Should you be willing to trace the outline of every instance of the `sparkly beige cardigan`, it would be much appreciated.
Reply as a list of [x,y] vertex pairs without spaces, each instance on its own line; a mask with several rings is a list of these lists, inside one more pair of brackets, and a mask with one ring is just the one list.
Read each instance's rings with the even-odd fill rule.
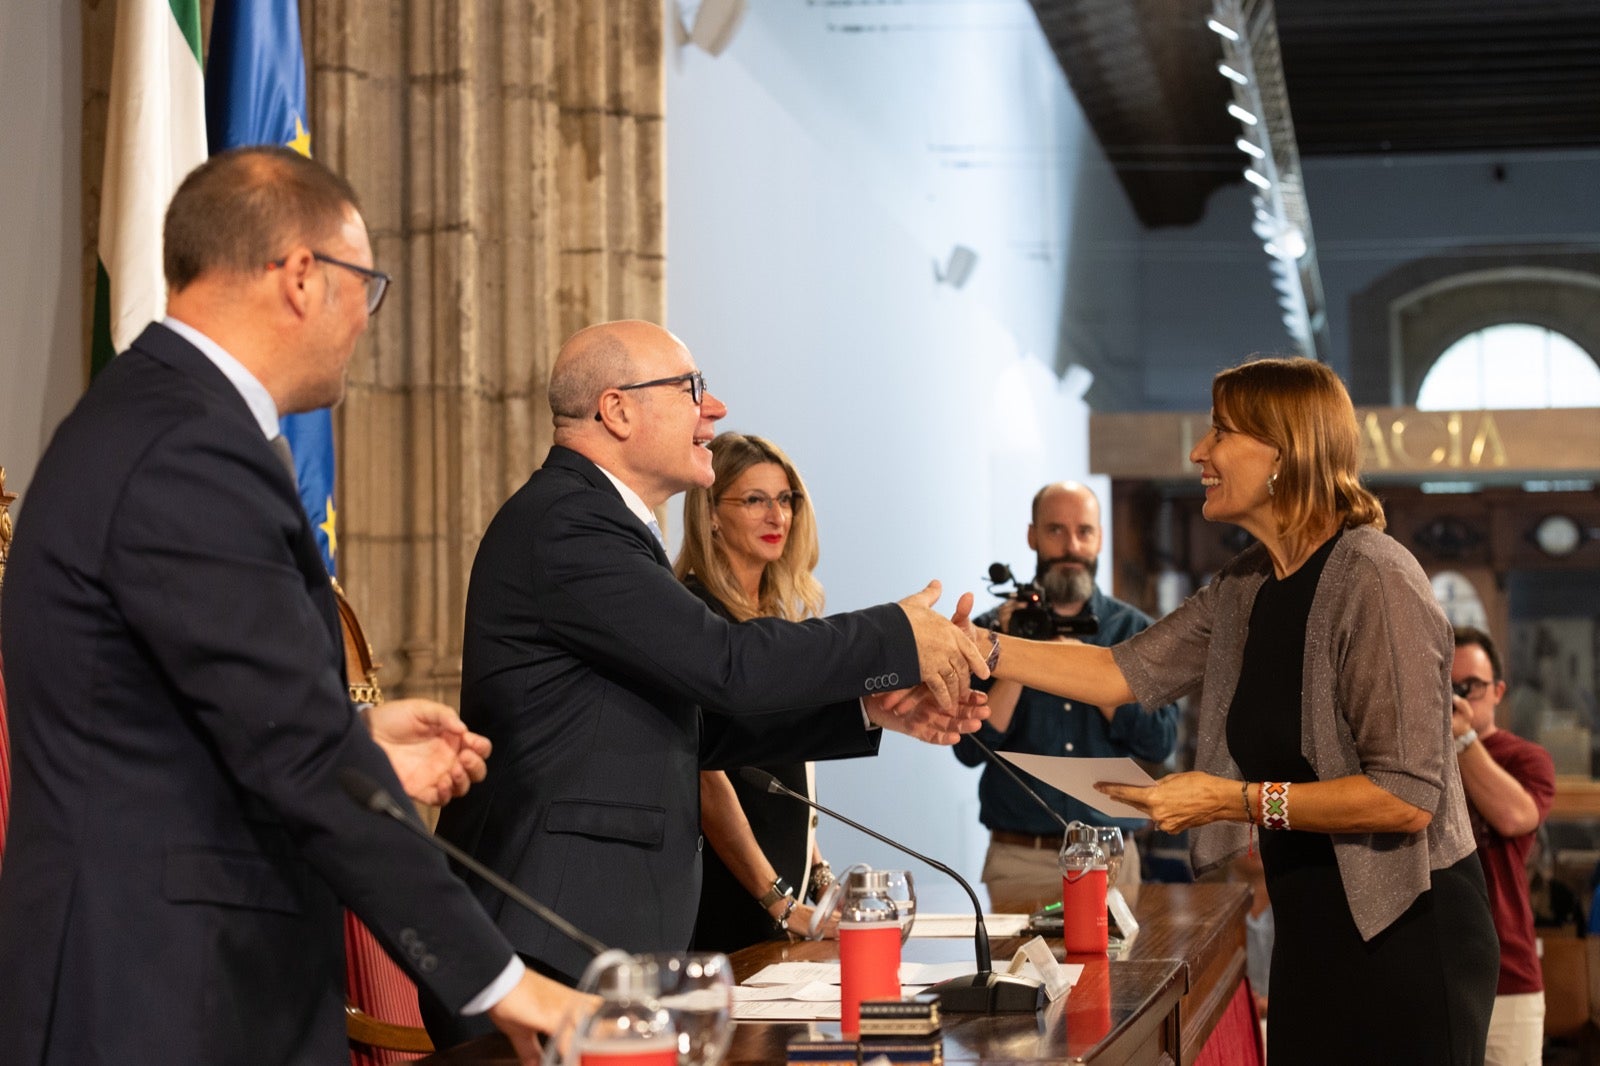
[[[1361,773],[1390,793],[1434,815],[1421,832],[1333,834],[1334,850],[1352,915],[1364,940],[1384,930],[1431,884],[1431,871],[1452,865],[1475,850],[1450,733],[1452,633],[1420,565],[1396,540],[1368,526],[1344,532],[1327,560],[1309,611],[1303,664],[1302,753],[1322,781]],[[1206,586],[1166,617],[1113,649],[1113,656],[1140,704],[1157,707],[1183,695],[1200,693],[1195,769],[1237,780],[1242,777],[1226,746],[1226,720],[1242,665],[1249,618],[1257,594],[1273,564],[1259,543],[1235,558]],[[1247,848],[1248,825],[1225,820],[1191,830],[1191,856],[1197,873],[1226,862]]]

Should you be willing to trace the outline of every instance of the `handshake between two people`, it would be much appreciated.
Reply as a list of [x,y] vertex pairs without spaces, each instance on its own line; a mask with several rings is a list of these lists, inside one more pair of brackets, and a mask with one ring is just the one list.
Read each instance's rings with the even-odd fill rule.
[[957,743],[962,735],[975,732],[989,715],[985,693],[972,689],[971,677],[989,678],[985,655],[971,639],[972,593],[963,593],[953,614],[948,620],[933,609],[942,591],[937,579],[918,592],[897,602],[909,619],[918,653],[920,680],[915,687],[868,696],[864,702],[868,716],[879,727],[896,731],[931,744],[948,746]]

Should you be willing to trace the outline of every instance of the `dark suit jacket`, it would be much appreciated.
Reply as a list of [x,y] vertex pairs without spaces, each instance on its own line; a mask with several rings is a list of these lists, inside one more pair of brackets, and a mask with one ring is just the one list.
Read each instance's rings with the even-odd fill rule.
[[291,482],[235,389],[201,354],[171,331],[155,324],[102,373],[57,432],[40,465],[18,526],[5,592],[3,634],[15,759],[14,812],[0,892],[0,1057],[8,1064],[336,1063],[344,1059],[342,898],[432,994],[457,1009],[501,972],[512,950],[437,854],[402,828],[355,806],[338,788],[337,769],[353,765],[399,794],[399,784],[346,698],[338,623],[326,573]]
[[[559,446],[494,518],[478,550],[469,588],[464,646],[463,717],[496,744],[489,780],[446,809],[438,831],[604,942],[630,950],[683,950],[690,942],[700,888],[698,770],[771,762],[783,758],[827,758],[872,752],[879,734],[863,726],[857,699],[875,689],[905,687],[919,677],[915,645],[905,613],[893,604],[801,623],[762,619],[735,625],[718,616],[673,577],[663,550],[596,465]],[[480,894],[518,950],[552,971],[573,978],[587,963],[586,953],[486,891]]]

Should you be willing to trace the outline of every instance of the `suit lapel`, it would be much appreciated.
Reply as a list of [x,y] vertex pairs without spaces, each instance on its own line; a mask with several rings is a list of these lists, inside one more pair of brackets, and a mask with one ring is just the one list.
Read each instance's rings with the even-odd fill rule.
[[551,448],[544,465],[573,471],[616,503],[619,510],[626,514],[630,529],[637,529],[639,537],[645,542],[659,565],[671,569],[671,562],[660,540],[627,506],[614,484],[598,466],[586,457],[570,449],[557,445]]

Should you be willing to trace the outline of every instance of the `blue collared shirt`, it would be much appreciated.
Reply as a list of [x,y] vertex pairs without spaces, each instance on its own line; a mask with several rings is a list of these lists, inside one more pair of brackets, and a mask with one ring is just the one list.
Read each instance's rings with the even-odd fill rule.
[[[1175,747],[1179,712],[1175,703],[1148,711],[1134,702],[1118,707],[1109,722],[1097,707],[1024,687],[1017,703],[1009,729],[1003,733],[984,723],[976,737],[993,750],[1076,757],[1132,757],[1157,762],[1167,759]],[[1060,826],[1002,771],[992,766],[978,748],[965,738],[955,746],[955,756],[968,766],[985,765],[979,786],[980,820],[989,829],[1037,835],[1059,834]],[[1106,595],[1097,588],[1084,608],[1100,622],[1098,634],[1084,638],[1085,643],[1110,647],[1147,628],[1152,621],[1136,608]],[[1034,791],[1065,819],[1132,829],[1147,824],[1141,819],[1111,819],[1043,782],[1025,778]],[[995,610],[975,620],[987,628],[996,624]]]

